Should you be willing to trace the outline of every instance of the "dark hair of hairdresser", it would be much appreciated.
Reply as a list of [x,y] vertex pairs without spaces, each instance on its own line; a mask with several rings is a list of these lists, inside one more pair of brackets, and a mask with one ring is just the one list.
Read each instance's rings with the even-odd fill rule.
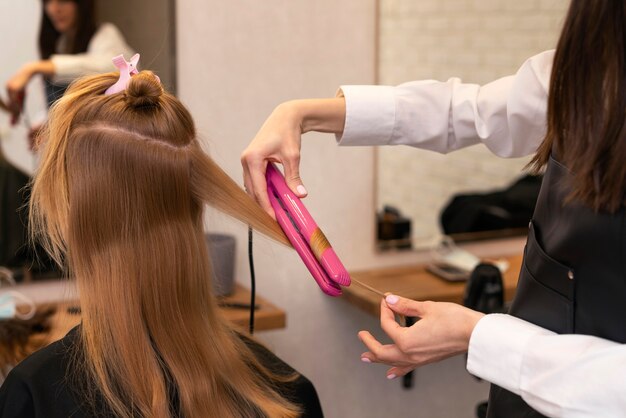
[[[264,367],[221,315],[211,289],[211,273],[203,229],[203,208],[206,203],[240,220],[272,238],[288,243],[278,226],[200,147],[190,113],[175,97],[165,92],[153,73],[144,70],[131,78],[126,91],[110,95],[102,93],[118,79],[117,72],[78,79],[52,108],[42,150],[42,160],[33,184],[31,204],[31,225],[55,259],[67,267],[78,288],[82,314],[78,352],[72,369],[88,375],[83,396],[95,409],[99,393],[115,416],[162,418],[174,416],[195,417],[295,417],[300,409],[277,392],[275,383],[289,381],[294,377],[277,376]],[[172,389],[176,395],[177,411],[172,411]]]
[[548,120],[547,135],[531,163],[537,170],[546,165],[552,151],[556,151],[557,158],[572,172],[574,177],[570,199],[576,199],[598,211],[614,212],[624,205],[626,185],[626,129],[626,3],[622,0],[572,0],[556,50],[551,78],[548,106]]
[[[77,6],[76,26],[72,36],[69,39],[68,50],[62,53],[75,54],[87,52],[88,45],[97,28],[95,17],[95,7],[94,0],[63,0],[66,1],[73,1]],[[39,37],[39,50],[41,59],[48,59],[52,55],[56,53],[57,44],[59,39],[62,34],[56,30],[45,9],[45,5],[50,0],[42,0],[42,14]]]

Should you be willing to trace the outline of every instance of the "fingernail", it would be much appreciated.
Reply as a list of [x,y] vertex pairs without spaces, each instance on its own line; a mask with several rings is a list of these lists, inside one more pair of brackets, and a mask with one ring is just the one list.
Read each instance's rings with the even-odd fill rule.
[[394,374],[389,374],[388,376],[387,374],[387,379],[390,380],[392,380],[396,378],[397,376]]
[[299,194],[301,195],[305,195],[308,193],[303,185],[298,185],[296,189]]
[[399,301],[399,297],[395,295],[392,294],[387,296],[386,297],[385,299],[388,304],[395,304]]
[[362,357],[361,360],[362,362],[367,363],[372,363],[371,360],[365,357]]

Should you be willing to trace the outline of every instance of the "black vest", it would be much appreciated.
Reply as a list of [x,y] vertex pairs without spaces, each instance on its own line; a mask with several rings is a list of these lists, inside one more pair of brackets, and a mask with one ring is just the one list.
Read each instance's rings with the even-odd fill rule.
[[[595,211],[577,202],[565,203],[570,192],[571,175],[566,167],[551,157],[548,164],[533,217],[529,225],[529,233],[515,298],[508,313],[560,334],[583,334],[596,336],[626,344],[626,218],[624,208],[613,214]],[[518,396],[493,384],[490,392],[488,418],[544,417],[535,411]]]

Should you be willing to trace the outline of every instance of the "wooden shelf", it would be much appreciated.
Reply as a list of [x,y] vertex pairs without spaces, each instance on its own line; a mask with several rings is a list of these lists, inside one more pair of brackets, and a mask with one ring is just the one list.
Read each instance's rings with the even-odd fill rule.
[[[44,309],[50,306],[55,306],[57,310],[52,319],[52,327],[50,332],[46,339],[48,343],[61,339],[67,332],[80,323],[81,318],[79,314],[72,314],[68,312],[68,308],[77,307],[79,303],[71,301],[66,301],[59,303],[48,303],[39,305],[38,309]],[[256,303],[259,307],[255,312],[255,331],[259,331],[285,328],[286,324],[286,316],[285,311],[277,307],[257,294],[256,299]],[[249,309],[241,308],[221,307],[220,310],[224,316],[244,332],[247,332],[249,321]],[[250,291],[237,283],[234,294],[223,299],[223,302],[247,304],[250,302]]]
[[[260,307],[255,312],[255,331],[278,329],[286,328],[286,315],[284,311],[257,294],[256,297],[256,304]],[[248,330],[250,309],[232,308],[221,307],[221,311],[231,322]],[[238,284],[237,284],[234,294],[224,299],[225,302],[250,304],[250,290]]]
[[[465,286],[465,282],[448,282],[426,271],[423,264],[410,266],[378,269],[350,272],[351,277],[360,281],[384,293],[389,292],[405,297],[416,300],[444,301],[449,302],[462,303]],[[343,299],[365,311],[379,317],[380,296],[373,293],[355,284],[343,289],[344,293]],[[522,261],[522,255],[510,257],[503,257],[510,262],[510,267],[503,276],[504,281],[505,301],[513,300]]]

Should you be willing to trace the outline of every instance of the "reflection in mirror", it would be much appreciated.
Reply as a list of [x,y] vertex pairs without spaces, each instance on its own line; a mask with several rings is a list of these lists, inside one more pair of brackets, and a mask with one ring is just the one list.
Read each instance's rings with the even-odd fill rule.
[[[36,254],[28,247],[25,222],[27,214],[22,208],[27,206],[27,195],[21,192],[37,166],[37,152],[31,149],[33,135],[45,120],[49,104],[63,92],[68,82],[86,73],[113,71],[112,57],[123,52],[128,60],[133,51],[141,52],[140,68],[148,68],[156,72],[167,89],[176,92],[175,28],[174,0],[137,0],[133,1],[115,0],[79,0],[72,2],[57,0],[0,2],[0,16],[11,16],[4,23],[0,33],[0,54],[3,64],[0,68],[0,98],[9,111],[0,106],[0,269],[6,276],[7,270],[18,281],[59,276],[60,272],[39,247]],[[12,123],[11,111],[16,110],[20,112],[16,123]],[[95,23],[85,11],[93,6]],[[83,33],[87,35],[71,37],[72,32]]]
[[99,21],[113,23],[121,30],[128,43],[133,49],[141,54],[140,68],[148,68],[156,73],[167,90],[172,93],[176,93],[175,9],[175,0],[169,0],[101,0],[98,4],[97,15]]
[[[442,213],[447,232],[458,240],[464,240],[524,233],[530,216],[538,188],[538,179],[525,177],[523,170],[530,158],[502,159],[492,155],[482,144],[446,155],[405,147],[382,147],[377,150],[376,208],[378,215],[378,248],[431,248],[443,234]],[[394,85],[413,80],[426,79],[446,80],[457,76],[465,82],[483,84],[501,77],[514,74],[526,59],[544,50],[554,48],[568,4],[567,0],[528,1],[498,0],[488,2],[448,0],[380,0],[379,27],[379,84]],[[501,192],[514,185],[512,193],[522,207],[512,210],[502,204],[503,194],[469,197],[465,195]],[[480,202],[488,202],[487,209]]]

